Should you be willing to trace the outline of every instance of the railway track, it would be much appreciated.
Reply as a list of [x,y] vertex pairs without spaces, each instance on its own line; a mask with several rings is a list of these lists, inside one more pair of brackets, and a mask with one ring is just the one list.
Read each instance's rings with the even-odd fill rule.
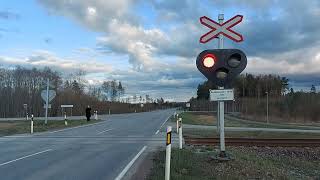
[[[225,141],[226,145],[231,146],[256,146],[260,147],[264,146],[275,147],[279,146],[280,147],[320,147],[320,139],[298,139],[278,138],[262,138],[264,139],[258,138],[226,138]],[[186,144],[197,145],[219,145],[220,139],[218,138],[193,138],[185,137],[185,142]]]

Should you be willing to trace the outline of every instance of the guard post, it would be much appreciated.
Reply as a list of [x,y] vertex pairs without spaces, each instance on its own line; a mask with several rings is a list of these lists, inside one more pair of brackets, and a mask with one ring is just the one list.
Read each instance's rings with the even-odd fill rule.
[[68,126],[67,118],[67,114],[68,113],[64,112],[64,118],[65,126]]
[[170,169],[171,153],[171,142],[172,136],[171,138],[172,127],[170,126],[167,127],[166,142],[166,153],[165,170],[165,180],[170,180]]
[[95,114],[95,120],[98,120],[98,114],[96,113],[98,113],[96,109]]
[[34,115],[32,113],[31,118],[31,124],[30,133],[33,134],[33,128],[34,124],[33,119],[34,119]]
[[179,118],[179,122],[178,120],[179,124],[179,149],[182,149],[182,118]]

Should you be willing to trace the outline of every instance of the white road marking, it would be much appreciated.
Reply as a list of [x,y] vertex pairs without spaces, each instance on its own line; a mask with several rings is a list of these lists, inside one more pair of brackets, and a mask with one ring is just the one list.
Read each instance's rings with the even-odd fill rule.
[[46,150],[29,155],[25,156],[24,156],[20,158],[15,159],[10,161],[5,162],[1,164],[0,165],[1,166],[14,162],[27,158],[33,156],[47,152],[52,151],[52,149],[48,149]]
[[145,150],[147,147],[148,146],[144,146],[138,153],[127,165],[115,179],[116,180],[121,180],[124,176],[134,163]]
[[47,132],[45,132],[42,134],[49,133],[53,133],[65,131],[73,129],[81,128],[95,125],[107,122],[105,121],[97,123],[96,123],[85,125],[76,126],[76,127],[67,128],[59,130]]
[[103,133],[106,132],[113,130],[114,129],[106,129],[106,130],[99,132],[98,135]]
[[159,132],[159,131],[158,129],[155,134],[156,136]]
[[172,115],[170,115],[162,124],[159,129],[160,130],[163,126],[169,119]]

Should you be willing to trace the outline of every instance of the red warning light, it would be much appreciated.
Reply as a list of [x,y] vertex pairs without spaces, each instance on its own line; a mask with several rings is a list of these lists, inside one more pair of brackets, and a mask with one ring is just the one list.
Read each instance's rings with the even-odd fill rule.
[[203,61],[203,65],[208,68],[210,68],[214,66],[216,59],[216,57],[212,54],[206,54],[208,55],[204,56]]

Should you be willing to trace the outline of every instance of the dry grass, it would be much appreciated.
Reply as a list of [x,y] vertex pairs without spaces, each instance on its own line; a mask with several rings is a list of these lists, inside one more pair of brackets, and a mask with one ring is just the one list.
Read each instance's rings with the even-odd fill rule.
[[[228,148],[229,152],[235,159],[231,161],[223,162],[212,160],[210,157],[217,155],[218,151],[212,151],[216,147],[189,147],[183,150],[173,149],[172,153],[171,168],[171,180],[198,180],[227,179],[308,179],[320,179],[320,162],[319,155],[320,149],[300,148],[250,148],[244,147]],[[154,155],[153,167],[151,172],[147,179],[152,180],[160,180],[164,179],[164,173],[165,151],[161,151]]]
[[[98,122],[97,120],[92,120],[88,122],[85,120],[68,120],[68,126],[65,126],[64,121],[48,121],[48,125],[45,125],[44,120],[38,120],[34,121],[34,132],[40,132],[52,130],[60,129],[77,126]],[[18,134],[30,133],[30,121],[0,121],[0,136],[4,136]]]

